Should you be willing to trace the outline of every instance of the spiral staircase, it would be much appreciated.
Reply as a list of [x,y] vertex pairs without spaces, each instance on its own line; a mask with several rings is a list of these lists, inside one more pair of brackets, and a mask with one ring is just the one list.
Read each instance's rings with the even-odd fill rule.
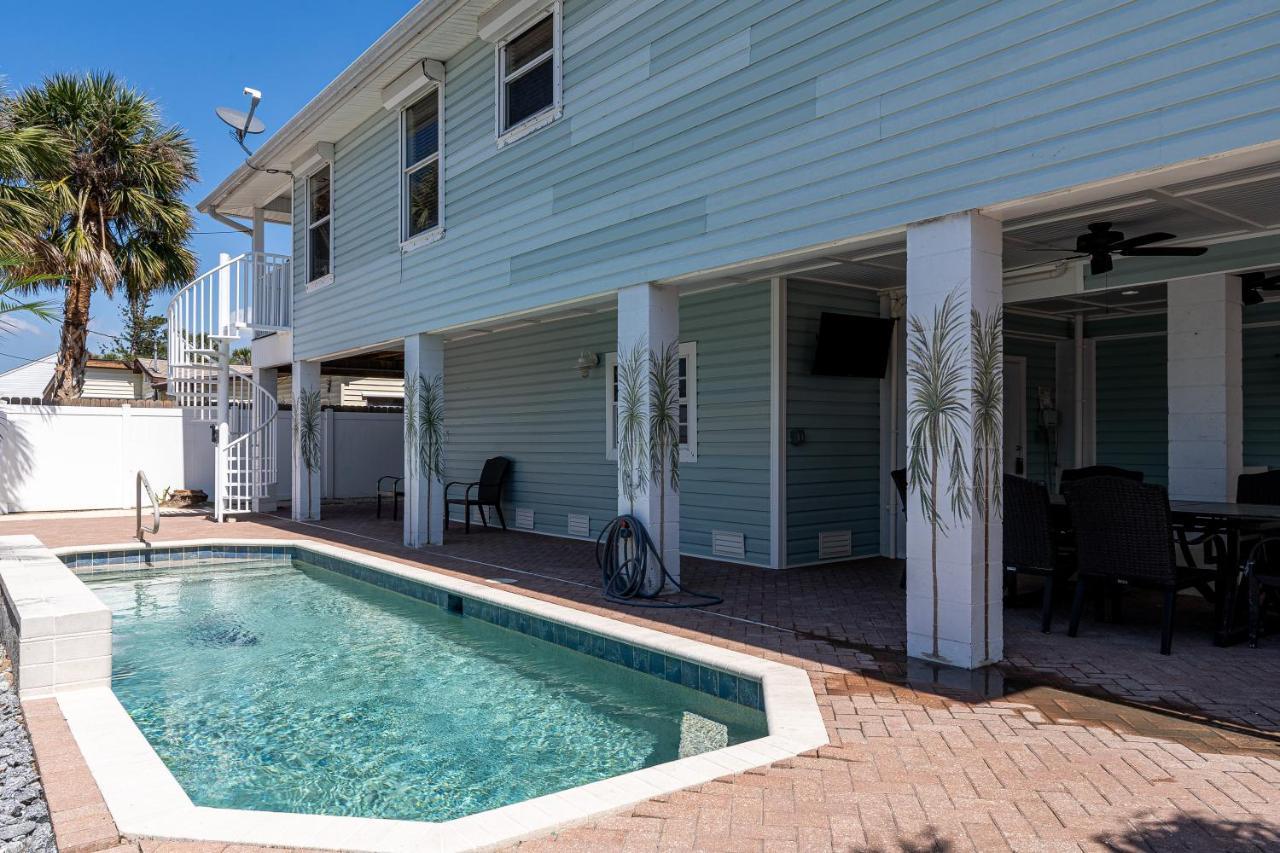
[[241,337],[260,331],[287,331],[290,327],[291,301],[290,260],[287,256],[252,251],[233,258],[223,254],[219,266],[201,276],[176,293],[167,311],[170,394],[181,407],[191,410],[196,421],[214,425],[216,443],[214,514],[219,522],[229,515],[253,511],[256,500],[268,496],[270,486],[276,482],[276,447],[277,401],[273,392],[231,368],[232,350],[249,342]]

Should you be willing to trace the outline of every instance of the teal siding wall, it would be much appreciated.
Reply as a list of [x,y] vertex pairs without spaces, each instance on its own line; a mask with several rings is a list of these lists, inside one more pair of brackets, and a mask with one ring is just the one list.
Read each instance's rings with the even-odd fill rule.
[[[1097,341],[1095,359],[1096,409],[1096,463],[1144,471],[1146,481],[1167,485],[1168,455],[1167,339],[1163,333],[1140,337]],[[1090,334],[1124,334],[1137,327],[1157,324],[1163,329],[1163,317],[1139,318],[1134,321],[1118,320],[1094,324]]]
[[304,264],[296,263],[295,354],[307,358],[788,250],[1280,138],[1280,10],[1273,3],[1188,0],[990,2],[986,0],[723,0],[566,0],[564,7],[564,118],[501,151],[494,143],[493,46],[476,42],[449,60],[444,113],[444,240],[402,256],[398,244],[398,116],[380,111],[336,144],[334,191],[335,285],[309,294],[301,288]]
[[[602,355],[616,349],[616,314],[603,313],[449,343],[445,354],[448,479],[475,480],[486,457],[503,454],[514,461],[505,507],[511,525],[516,506],[534,509],[536,531],[566,535],[568,513],[589,513],[593,537],[617,512],[616,464],[605,456],[605,372],[602,365],[582,380],[574,365],[584,349]],[[682,298],[681,307],[682,341],[697,341],[698,460],[681,466],[682,551],[709,556],[711,528],[743,531],[749,562],[767,563],[769,552],[769,293],[766,285],[750,285]]]
[[[1280,468],[1280,326],[1264,326],[1243,329],[1243,369],[1244,425],[1243,452],[1245,465]],[[1271,303],[1261,306],[1245,307],[1243,314],[1245,324],[1280,321],[1280,303]]]
[[854,555],[879,554],[880,427],[879,418],[880,380],[811,375],[819,323],[822,311],[873,316],[881,314],[877,294],[851,288],[795,281],[788,285],[787,364],[787,430],[804,429],[807,441],[801,446],[787,445],[787,557],[790,565],[818,561],[818,532],[826,530],[851,530]]

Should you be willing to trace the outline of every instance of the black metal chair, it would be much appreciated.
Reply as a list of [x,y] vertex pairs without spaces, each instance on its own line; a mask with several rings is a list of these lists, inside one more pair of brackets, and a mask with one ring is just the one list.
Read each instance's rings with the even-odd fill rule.
[[1170,655],[1177,591],[1194,586],[1212,601],[1215,595],[1208,583],[1214,579],[1214,572],[1177,565],[1175,553],[1175,542],[1167,493],[1161,486],[1144,484],[1125,477],[1103,476],[1079,480],[1065,494],[1076,535],[1078,578],[1068,633],[1072,638],[1077,635],[1088,586],[1097,581],[1161,589],[1164,595],[1160,654]]
[[1105,465],[1094,465],[1081,468],[1063,470],[1060,475],[1059,488],[1059,493],[1063,495],[1067,494],[1070,484],[1093,477],[1106,476],[1118,477],[1141,483],[1145,480],[1143,472]]
[[[485,527],[489,527],[484,508],[488,505],[495,510],[504,532],[507,528],[501,504],[505,482],[510,469],[511,463],[509,459],[499,456],[486,460],[479,480],[474,482],[455,481],[447,483],[445,487],[444,526],[448,529],[450,505],[461,505],[464,509],[464,525],[466,533],[470,533],[471,511],[473,506],[479,509],[481,519]],[[465,486],[464,496],[460,498],[449,498],[449,489],[454,486]]]
[[1244,565],[1247,589],[1249,617],[1248,632],[1250,647],[1257,648],[1260,635],[1263,616],[1268,605],[1274,606],[1280,598],[1280,537],[1270,536],[1255,541],[1248,552]]
[[1057,539],[1052,521],[1050,498],[1045,485],[1006,473],[1003,478],[1003,560],[1006,573],[1010,580],[1011,594],[1016,594],[1016,580],[1019,573],[1040,577],[1043,583],[1041,615],[1041,629],[1043,633],[1050,633],[1055,581],[1068,579],[1075,569],[1074,560]]
[[381,518],[382,501],[385,496],[393,501],[392,520],[398,520],[399,514],[400,502],[404,495],[401,485],[404,477],[393,475],[384,475],[377,481],[377,498],[376,517]]
[[[905,468],[890,470],[890,476],[896,488],[904,514],[907,512],[907,477]],[[900,588],[905,589],[907,577],[905,563],[900,576]]]

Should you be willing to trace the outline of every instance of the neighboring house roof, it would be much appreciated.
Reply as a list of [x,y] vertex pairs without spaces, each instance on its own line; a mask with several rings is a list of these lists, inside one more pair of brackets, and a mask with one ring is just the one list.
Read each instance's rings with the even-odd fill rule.
[[[133,364],[98,358],[89,358],[86,362],[86,378],[85,397],[136,397],[140,390],[133,376],[139,372]],[[37,398],[42,396],[54,372],[57,354],[55,353],[0,374],[0,397],[19,398]]]
[[53,373],[56,357],[55,353],[12,369],[0,374],[0,397],[41,397]]
[[[162,391],[166,390],[169,373],[169,363],[167,359],[153,358],[135,358],[130,368],[144,375],[152,387]],[[252,365],[232,364],[230,369],[237,374],[248,376],[252,373]]]
[[[428,58],[445,60],[475,39],[475,15],[492,0],[421,0],[275,133],[245,162],[220,183],[196,208],[205,213],[214,212],[250,217],[254,206],[264,207],[269,221],[289,222],[291,217],[266,205],[290,186],[288,174],[268,174],[265,169],[286,169],[306,158],[309,147],[317,143],[334,141],[381,109],[380,90],[417,61]],[[467,13],[445,27],[439,25],[463,8]]]

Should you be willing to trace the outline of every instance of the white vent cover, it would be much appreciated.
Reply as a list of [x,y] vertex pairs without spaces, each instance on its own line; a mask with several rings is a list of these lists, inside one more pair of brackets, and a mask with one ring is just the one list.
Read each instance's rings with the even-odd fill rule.
[[525,530],[534,530],[534,511],[529,508],[517,508],[514,527]]
[[712,529],[712,555],[730,558],[745,559],[745,539],[743,533],[735,531],[716,530]]
[[851,530],[839,530],[837,531],[823,531],[819,533],[819,559],[850,558],[852,553],[851,542]]
[[571,536],[583,538],[589,538],[590,534],[590,517],[586,514],[579,514],[571,513],[568,515],[567,528],[567,533]]

